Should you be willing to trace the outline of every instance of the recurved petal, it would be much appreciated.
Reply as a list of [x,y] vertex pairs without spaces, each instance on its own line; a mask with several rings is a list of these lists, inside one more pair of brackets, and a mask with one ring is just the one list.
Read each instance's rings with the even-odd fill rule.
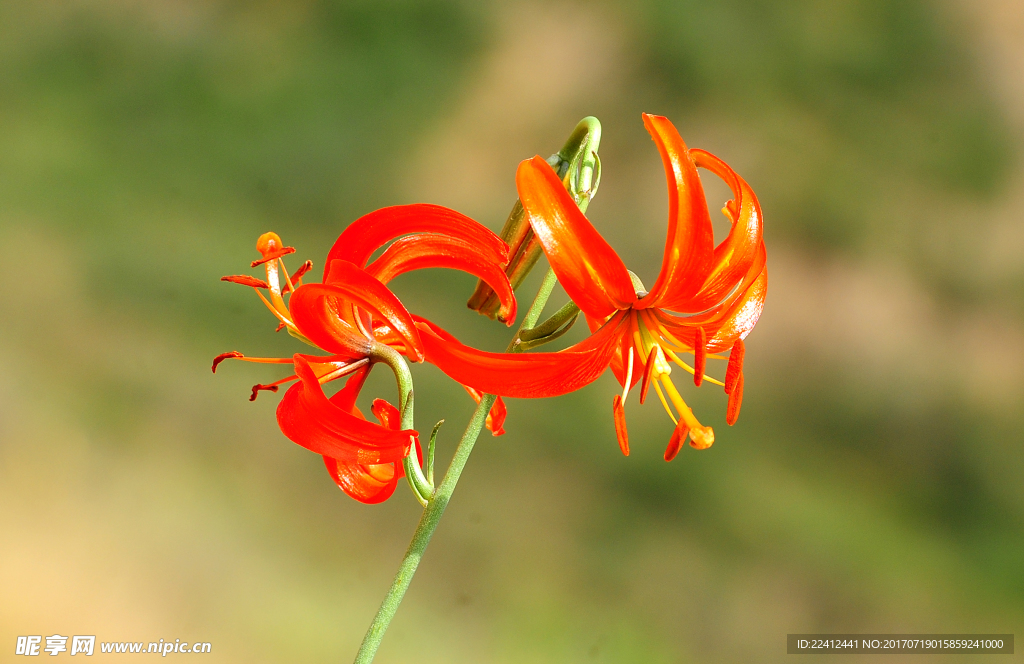
[[627,309],[637,298],[626,268],[619,257],[580,211],[551,167],[540,156],[520,162],[516,177],[517,189],[528,219],[552,267],[570,298],[587,314],[596,318],[603,318],[618,310]]
[[423,361],[423,352],[420,337],[411,316],[399,300],[385,285],[362,269],[345,260],[333,260],[324,284],[307,284],[299,287],[291,297],[289,308],[295,323],[303,334],[318,346],[330,352],[342,352],[336,348],[350,349],[357,343],[352,340],[360,334],[339,314],[345,304],[352,304],[386,321],[394,331],[403,339],[410,358],[416,361]]
[[703,327],[708,337],[707,352],[718,352],[730,349],[736,340],[744,338],[754,327],[763,309],[767,288],[767,270],[764,265],[757,278],[727,303],[711,312],[697,316],[686,317],[674,316],[658,310],[653,310],[658,322],[674,337],[692,346],[697,327]]
[[295,355],[295,370],[300,380],[288,390],[277,408],[278,423],[283,433],[292,441],[322,455],[330,456],[342,463],[378,464],[401,460],[418,434],[412,430],[393,430],[366,421],[334,403],[326,397],[312,369],[302,356]]
[[463,240],[480,248],[491,260],[505,264],[508,260],[508,248],[504,241],[490,230],[465,215],[441,206],[425,204],[415,204],[382,208],[357,219],[344,230],[329,252],[325,265],[325,279],[331,261],[338,259],[346,260],[362,267],[376,250],[388,242],[404,235],[415,233],[432,233]]
[[[660,306],[677,311],[701,311],[718,303],[740,283],[758,260],[764,261],[762,236],[763,224],[761,209],[756,196],[750,186],[719,158],[703,150],[693,149],[690,153],[697,166],[706,168],[720,177],[732,190],[734,198],[729,207],[733,222],[728,236],[715,248],[712,266],[706,281],[693,297],[680,299],[663,299]],[[755,277],[761,270],[753,267]]]
[[477,277],[489,285],[497,294],[501,303],[500,318],[512,326],[516,316],[516,302],[512,287],[504,270],[504,263],[499,263],[486,251],[481,251],[479,243],[475,245],[460,239],[442,235],[421,233],[404,237],[396,241],[376,260],[367,267],[366,271],[384,284],[399,275],[409,271],[428,268],[447,268],[461,270]]
[[373,464],[368,465],[352,463],[346,464],[328,456],[323,456],[328,471],[335,482],[345,493],[354,499],[365,504],[378,504],[388,499],[394,492],[399,480],[405,475],[401,463]]
[[669,201],[669,217],[666,247],[660,274],[649,294],[638,303],[638,308],[661,307],[663,302],[690,298],[704,283],[710,271],[714,246],[713,230],[697,168],[684,141],[670,121],[665,117],[643,114],[644,124],[654,140],[661,155],[667,178]]
[[606,368],[616,348],[619,336],[622,332],[625,317],[621,315],[613,318],[595,334],[576,345],[559,352],[533,353],[490,353],[467,347],[428,321],[418,318],[427,359],[456,381],[485,393],[518,398],[534,398],[556,396],[576,390],[595,380]]

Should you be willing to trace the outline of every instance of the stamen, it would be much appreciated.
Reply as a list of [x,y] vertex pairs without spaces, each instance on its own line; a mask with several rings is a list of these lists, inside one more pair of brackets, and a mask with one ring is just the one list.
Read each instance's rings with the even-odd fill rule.
[[281,271],[284,274],[286,287],[285,291],[294,292],[295,288],[286,268],[283,260],[278,260]]
[[742,367],[745,351],[743,340],[737,340],[734,344],[731,350],[725,378],[725,385],[724,390],[727,394],[731,394],[742,371]]
[[286,327],[287,327],[287,323],[282,322],[275,328],[275,332],[278,332]]
[[349,363],[334,362],[320,363],[310,363],[317,365],[327,364],[336,366],[335,369],[322,375],[318,376],[319,383],[323,384],[352,373],[369,362],[369,358],[363,358],[357,361]]
[[634,351],[631,345],[628,350],[627,372],[623,392],[621,398],[622,403],[624,404],[627,398],[631,386],[634,361]]
[[292,281],[297,282],[308,272],[312,269],[314,263],[310,260],[306,260],[292,275]]
[[629,449],[628,436],[622,398],[617,393],[613,400],[613,416],[617,439],[620,449],[625,456],[629,456]]
[[666,361],[660,345],[654,344],[649,354],[641,387],[641,394],[640,399],[642,404],[646,398],[647,390],[652,380],[657,381],[660,377],[671,373],[671,368]]
[[237,351],[231,351],[217,356],[213,362],[212,369],[215,374],[218,365],[225,360],[230,359],[238,359],[249,362],[260,363],[283,364],[293,364],[293,358],[275,358],[247,357]]
[[312,260],[307,260],[289,277],[288,273],[281,260],[281,266],[286,278],[287,284],[287,290],[293,292],[299,286],[301,286],[301,277],[312,269]]
[[703,379],[706,365],[706,334],[703,327],[698,327],[695,334],[694,349],[694,384],[699,387]]
[[278,392],[280,385],[298,379],[297,375],[293,375],[270,384],[257,384],[252,387],[252,393],[248,401],[255,401],[260,391]]
[[663,376],[661,381],[673,404],[679,413],[680,419],[689,427],[691,434],[691,445],[698,437],[710,437],[710,442],[705,445],[709,447],[714,438],[712,428],[701,425],[676,389],[668,376]]
[[270,287],[266,281],[247,275],[232,275],[222,277],[220,281],[224,281],[257,288],[269,289]]
[[220,363],[227,359],[242,358],[243,354],[237,351],[232,351],[223,353],[214,358],[212,365],[212,372],[216,373],[217,368]]
[[674,424],[678,424],[678,420],[672,411],[663,393],[661,388],[657,382],[654,382],[653,384],[661,402],[664,408],[672,420]]
[[742,402],[744,381],[742,372],[741,372],[733,387],[732,391],[729,394],[729,399],[727,407],[727,424],[731,426],[734,425],[738,418]]
[[[695,374],[695,369],[683,361],[672,351],[667,347],[663,347],[663,351],[665,352],[669,359],[689,373],[691,374]],[[705,374],[704,380],[716,385],[722,386],[725,384]],[[713,357],[709,355],[708,357]]]
[[284,247],[264,254],[264,257],[251,263],[251,267],[255,267],[289,254],[295,253],[296,249],[293,247]]
[[674,430],[671,438],[665,452],[664,457],[666,462],[672,461],[683,446],[689,433],[689,428],[683,424],[679,424]]
[[282,323],[289,327],[293,327],[293,323],[268,301],[266,297],[258,290],[256,292],[267,307],[279,320]]

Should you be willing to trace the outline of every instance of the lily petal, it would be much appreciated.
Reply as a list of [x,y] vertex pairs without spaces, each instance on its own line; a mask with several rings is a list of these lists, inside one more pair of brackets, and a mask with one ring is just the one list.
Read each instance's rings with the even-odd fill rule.
[[643,114],[644,124],[654,140],[661,155],[667,176],[669,200],[669,221],[666,245],[661,271],[649,294],[638,303],[637,308],[661,307],[666,302],[684,299],[693,296],[704,283],[710,270],[714,247],[713,229],[708,211],[703,189],[695,164],[685,143],[672,123],[666,117]]
[[580,211],[551,167],[543,158],[538,156],[520,163],[516,176],[517,189],[528,219],[559,281],[571,299],[587,314],[595,318],[605,318],[617,310],[628,309],[636,300],[636,294],[627,270],[619,257]]
[[295,369],[300,381],[291,387],[282,399],[277,410],[277,419],[282,432],[292,441],[317,453],[331,457],[343,463],[378,464],[401,460],[406,454],[412,442],[418,435],[414,430],[391,430],[363,419],[340,407],[326,397],[315,374],[307,361],[300,355],[295,355]]
[[[422,343],[412,317],[395,295],[382,283],[362,269],[345,260],[333,260],[324,284],[307,284],[297,288],[290,300],[289,307],[297,327],[316,345],[333,353],[359,347],[359,335],[340,313],[341,305],[348,303],[370,312],[387,321],[390,326],[403,340],[413,361],[423,361]],[[367,353],[371,341],[365,338]]]
[[361,267],[365,265],[374,251],[393,239],[412,233],[432,233],[460,239],[476,246],[494,261],[508,264],[508,246],[496,234],[472,219],[458,212],[441,206],[425,204],[414,204],[383,208],[367,214],[353,222],[343,231],[329,252],[325,265],[325,280],[331,261],[339,259],[346,260]]
[[429,321],[418,319],[427,359],[456,381],[485,393],[518,398],[535,398],[556,396],[576,390],[596,380],[608,365],[617,347],[624,325],[628,325],[626,315],[620,315],[612,318],[597,332],[578,344],[558,352],[526,353],[494,353],[481,351],[465,346]]
[[415,234],[398,239],[376,260],[366,268],[367,272],[384,284],[399,275],[409,271],[427,268],[447,268],[461,270],[477,277],[489,285],[497,294],[501,303],[499,317],[511,326],[516,318],[516,300],[509,280],[505,273],[503,265],[491,259],[486,251],[481,251],[479,246],[453,237],[430,234]]
[[[698,167],[706,168],[721,178],[732,190],[734,199],[729,206],[734,220],[728,236],[715,249],[711,268],[706,281],[695,296],[678,300],[663,299],[661,307],[676,311],[701,311],[716,304],[729,294],[751,269],[755,262],[764,259],[762,238],[763,220],[760,206],[756,196],[750,186],[719,158],[703,150],[691,149],[690,153]],[[753,273],[755,277],[761,271],[758,267]]]

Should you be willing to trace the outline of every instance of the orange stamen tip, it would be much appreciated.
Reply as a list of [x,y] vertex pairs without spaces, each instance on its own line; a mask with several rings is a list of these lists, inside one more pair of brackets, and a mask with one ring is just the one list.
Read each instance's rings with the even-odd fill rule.
[[269,285],[266,281],[247,275],[232,275],[222,277],[220,281],[224,281],[257,288],[269,289]]
[[743,394],[743,387],[744,381],[742,371],[736,380],[732,390],[729,395],[726,420],[728,425],[733,426],[738,419],[742,402]]
[[690,445],[694,448],[700,450],[706,449],[712,446],[715,438],[713,429],[710,427],[695,427],[690,430]]
[[616,394],[613,400],[613,416],[617,439],[621,450],[625,456],[629,456],[629,443],[623,404],[621,395]]
[[312,260],[306,260],[291,276],[293,283],[299,279],[311,270],[313,266]]
[[285,255],[291,254],[296,252],[295,247],[285,247],[266,253],[262,259],[251,262],[251,267],[256,267],[260,265],[279,258]]
[[707,346],[706,334],[703,327],[698,327],[695,335],[694,346],[694,384],[699,387],[702,383],[706,366],[706,344]]
[[278,332],[286,327],[287,327],[287,323],[282,322],[278,324],[279,325],[275,328],[275,332]]
[[252,387],[252,393],[249,399],[250,402],[255,401],[260,391],[268,391],[276,393],[279,389],[279,385],[275,384],[265,385],[261,384],[257,384]]
[[244,357],[243,354],[237,351],[232,351],[223,353],[214,358],[212,365],[212,372],[215,373],[219,364],[227,359],[241,358]]
[[656,364],[658,347],[654,346],[648,356],[644,371],[643,377],[641,382],[640,403],[644,404],[652,378]]
[[666,462],[672,461],[682,448],[690,429],[681,422],[675,429],[666,449],[664,456]]
[[731,394],[742,371],[743,360],[745,351],[744,345],[742,340],[737,340],[734,344],[731,350],[724,383],[725,383],[724,391],[728,394]]

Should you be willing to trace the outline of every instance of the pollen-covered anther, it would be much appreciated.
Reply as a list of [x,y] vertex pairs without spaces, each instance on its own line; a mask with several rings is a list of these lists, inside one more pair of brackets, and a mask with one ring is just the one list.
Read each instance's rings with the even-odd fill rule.
[[229,275],[221,278],[221,281],[224,281],[257,288],[269,289],[270,285],[266,281],[247,275]]
[[666,359],[664,353],[659,345],[655,344],[652,348],[648,356],[643,377],[641,384],[640,403],[644,403],[650,384],[658,380],[663,376],[671,375],[671,368]]
[[266,391],[275,392],[275,393],[279,390],[279,386],[275,384],[270,384],[266,385],[262,384],[257,384],[252,387],[252,393],[248,401],[255,401],[260,391]]
[[212,372],[216,373],[217,368],[220,363],[228,359],[240,358],[244,357],[242,353],[237,351],[231,351],[229,352],[223,353],[214,358],[212,365]]
[[707,346],[706,334],[703,327],[698,327],[695,334],[694,347],[694,384],[699,387],[702,383],[704,376],[706,365],[706,344]]
[[307,273],[312,269],[313,264],[311,260],[307,260],[291,275],[290,279],[293,285],[298,286],[297,282]]
[[728,425],[733,426],[738,419],[742,402],[743,394],[743,385],[744,381],[742,371],[736,380],[732,390],[729,394],[729,399],[727,407],[727,413],[726,420]]
[[689,429],[684,423],[680,422],[674,430],[665,452],[664,457],[666,462],[672,461],[682,448],[689,433]]
[[697,426],[690,429],[690,444],[694,449],[702,450],[711,447],[714,442],[715,437],[712,427]]
[[737,340],[732,347],[730,354],[726,372],[724,390],[727,394],[731,394],[741,374],[745,350],[743,340]]
[[628,434],[625,417],[623,403],[621,395],[615,394],[613,401],[613,419],[618,443],[622,452],[625,456],[629,456],[629,449]]

